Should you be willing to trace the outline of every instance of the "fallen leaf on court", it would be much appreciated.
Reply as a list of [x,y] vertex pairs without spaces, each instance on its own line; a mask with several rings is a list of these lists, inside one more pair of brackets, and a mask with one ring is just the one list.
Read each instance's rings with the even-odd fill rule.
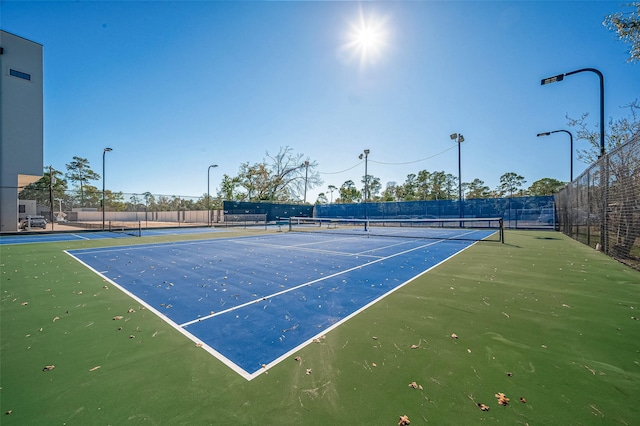
[[134,313],[135,311],[135,310],[131,308],[131,309],[128,310],[128,313]]
[[104,289],[108,289],[108,286],[106,285],[103,286]]
[[196,343],[196,345],[195,346],[199,348],[203,346],[203,344],[201,343]]
[[55,365],[48,365],[43,368],[43,371],[50,371],[54,369],[55,367]]
[[135,335],[130,335],[129,337],[130,339],[134,339],[135,337]]
[[372,363],[372,364],[373,367],[377,367],[377,364],[376,363]]
[[301,360],[301,357],[299,356],[297,356],[293,359],[298,362],[302,361]]
[[403,415],[399,417],[398,426],[406,426],[410,424],[410,421],[407,415]]
[[53,318],[52,322],[55,322],[60,319],[57,315],[56,317]]
[[92,368],[89,370],[91,372],[101,368],[101,366],[96,366]]
[[498,404],[501,405],[505,406],[508,405],[510,398],[506,397],[507,396],[503,393],[499,393],[495,394],[495,396],[498,400]]
[[114,315],[113,320],[119,320],[123,319],[123,316],[117,315],[119,316],[115,316]]
[[12,414],[12,410],[9,410],[4,414],[8,415]]
[[22,302],[21,305],[24,306],[28,305],[28,302]]
[[514,373],[510,372],[505,373],[507,374],[507,376],[511,377],[514,375],[512,374]]
[[451,333],[451,338],[456,339],[458,339],[458,335],[454,333],[452,335]]
[[411,382],[408,386],[414,389],[418,389],[419,385],[414,381],[415,382]]
[[526,403],[526,399],[523,397],[521,397],[520,400],[520,402],[525,403]]
[[479,403],[477,404],[479,408],[483,411],[489,411],[490,409],[490,407],[482,403]]
[[411,349],[415,349],[419,348],[419,345],[412,344],[410,347]]
[[377,340],[378,339],[377,336],[373,336],[372,338],[373,340]]
[[309,375],[312,373],[312,369],[308,368],[310,369],[306,369],[306,373],[304,374]]

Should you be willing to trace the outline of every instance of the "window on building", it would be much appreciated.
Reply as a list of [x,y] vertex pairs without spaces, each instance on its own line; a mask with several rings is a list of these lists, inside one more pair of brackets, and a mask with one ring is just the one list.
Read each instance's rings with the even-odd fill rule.
[[30,74],[19,71],[12,69],[10,69],[10,75],[16,77],[29,81],[31,80],[31,76]]

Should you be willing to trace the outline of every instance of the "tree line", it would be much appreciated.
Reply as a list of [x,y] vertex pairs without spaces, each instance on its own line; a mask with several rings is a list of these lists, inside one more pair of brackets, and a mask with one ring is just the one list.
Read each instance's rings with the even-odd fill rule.
[[[428,200],[457,200],[459,196],[458,178],[447,172],[422,170],[407,175],[404,183],[388,182],[384,188],[379,178],[372,175],[363,176],[358,185],[352,180],[345,181],[339,187],[332,184],[327,186],[327,190],[320,193],[315,201],[307,200],[307,192],[323,184],[317,163],[285,146],[274,155],[267,153],[262,162],[241,164],[236,176],[224,174],[215,195],[204,194],[198,197],[155,195],[148,192],[140,194],[126,194],[105,189],[105,211],[157,211],[221,209],[223,200],[234,201],[299,203],[315,204]],[[67,210],[76,207],[102,209],[103,192],[91,183],[101,178],[91,167],[87,159],[75,156],[65,166],[65,173],[50,167],[45,168],[42,178],[22,189],[19,198],[35,200],[42,205],[49,205],[51,197]],[[553,195],[567,183],[551,178],[544,178],[536,181],[526,188],[526,178],[514,172],[507,172],[502,175],[496,188],[491,189],[479,178],[461,184],[463,199],[491,198]],[[609,121],[606,138],[608,150],[618,147],[640,132],[640,104],[635,100],[623,108],[628,108],[629,116]],[[567,117],[570,126],[575,128],[577,139],[588,141],[588,148],[577,150],[578,159],[587,164],[596,162],[599,152],[599,134],[586,125],[586,114],[576,119]]]

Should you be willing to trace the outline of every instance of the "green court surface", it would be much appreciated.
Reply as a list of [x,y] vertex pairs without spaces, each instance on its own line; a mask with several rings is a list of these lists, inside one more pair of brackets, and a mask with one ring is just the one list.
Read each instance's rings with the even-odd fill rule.
[[[400,415],[406,415],[413,425],[464,425],[487,424],[532,425],[640,425],[640,273],[562,235],[551,231],[506,231],[506,244],[479,243],[416,279],[253,380],[245,380],[173,328],[63,252],[69,249],[205,238],[201,236],[150,237],[122,240],[81,241],[0,246],[1,281],[0,416],[1,425],[352,425],[397,425]],[[511,399],[507,405],[498,405],[498,392]],[[482,411],[477,404],[486,404],[490,411]]]

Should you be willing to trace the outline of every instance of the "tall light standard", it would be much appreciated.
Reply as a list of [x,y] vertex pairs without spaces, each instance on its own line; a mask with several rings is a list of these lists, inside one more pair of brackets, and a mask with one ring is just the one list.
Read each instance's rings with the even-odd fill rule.
[[603,75],[599,70],[592,68],[585,68],[547,78],[541,80],[541,85],[544,85],[552,83],[562,81],[566,75],[567,76],[582,72],[592,72],[598,75],[600,84],[600,152],[599,157],[602,157],[605,153],[605,138],[604,115],[604,79]]
[[107,152],[111,152],[112,150],[113,149],[108,147],[103,149],[102,168],[102,181],[103,185],[102,192],[102,230],[106,229],[105,228],[105,179],[106,181],[105,172],[105,156]]
[[207,181],[208,179],[207,188],[207,213],[208,221],[207,223],[209,228],[211,226],[211,222],[210,197],[210,169],[218,167],[218,165],[217,164],[213,164],[208,167],[207,176],[208,174]]
[[[364,206],[365,210],[364,212],[365,218],[366,220],[368,215],[367,213],[368,191],[368,179],[369,181],[367,168],[368,166],[368,156],[370,152],[370,150],[365,148],[364,152],[359,155],[359,159],[365,159],[365,177],[364,175],[365,190],[364,199],[365,204]],[[367,230],[367,227],[365,223],[365,230]]]
[[549,132],[545,132],[537,134],[537,137],[548,136],[553,133],[563,132],[568,134],[570,138],[570,182],[573,181],[573,137],[571,132],[566,130],[557,130]]
[[371,151],[369,149],[365,149],[364,151],[365,152],[360,154],[358,158],[361,159],[365,158],[365,174],[364,178],[365,182],[365,196],[364,198],[365,204],[368,200],[368,173],[367,169],[368,165],[368,155]]
[[[565,76],[567,76],[582,72],[592,72],[598,75],[600,84],[600,151],[599,158],[603,157],[605,153],[605,138],[604,115],[604,79],[603,75],[599,70],[592,68],[585,68],[567,73],[561,74],[541,80],[541,86],[563,80]],[[602,187],[602,197],[601,230],[600,234],[602,250],[606,253],[608,252],[608,238],[607,213],[608,193],[607,186],[605,183]],[[605,174],[603,181],[608,183],[608,167],[603,167]]]
[[[454,133],[450,135],[450,139],[456,141],[458,144],[458,167],[459,189],[459,217],[462,218],[464,217],[463,203],[462,198],[462,191],[461,168],[461,143],[464,142],[464,138],[462,134]],[[462,221],[459,225],[462,226]]]
[[306,204],[307,187],[308,171],[309,162],[307,159],[304,163],[305,169],[305,179],[304,198],[304,204]]

